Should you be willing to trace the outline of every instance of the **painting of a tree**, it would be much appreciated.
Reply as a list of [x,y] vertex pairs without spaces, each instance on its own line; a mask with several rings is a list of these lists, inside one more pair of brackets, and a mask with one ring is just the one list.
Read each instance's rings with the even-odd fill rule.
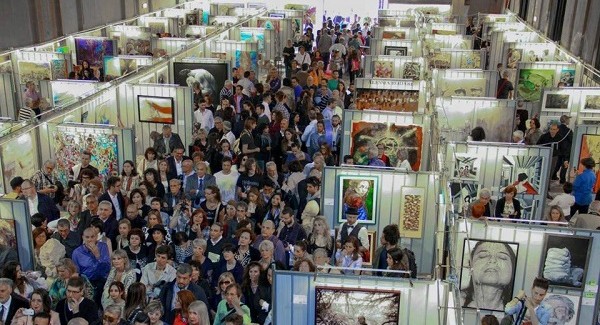
[[315,324],[324,325],[335,325],[354,324],[358,323],[358,319],[364,317],[367,324],[378,325],[390,325],[399,323],[399,313],[400,291],[383,291],[379,290],[375,291],[333,287],[316,287],[316,315]]

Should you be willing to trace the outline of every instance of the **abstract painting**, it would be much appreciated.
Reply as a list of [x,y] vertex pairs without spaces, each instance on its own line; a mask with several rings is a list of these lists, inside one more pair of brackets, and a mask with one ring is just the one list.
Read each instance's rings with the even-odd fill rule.
[[577,163],[578,167],[578,171],[579,173],[583,172],[585,168],[580,163],[583,159],[588,157],[592,158],[596,161],[600,161],[600,135],[592,134],[582,134],[581,147],[579,154]]
[[265,39],[264,32],[256,30],[244,30],[240,31],[240,41],[245,42],[257,42],[258,46],[258,52],[264,52],[265,44]]
[[174,111],[175,111],[173,98],[169,97],[162,97],[138,95],[138,103],[139,121],[141,122],[165,124],[174,124]]
[[72,103],[76,101],[78,97],[90,94],[95,91],[98,84],[97,82],[92,82],[86,81],[79,80],[75,81],[55,81],[51,82],[53,105],[63,107]]
[[600,113],[600,95],[586,95],[585,98],[584,102],[584,106],[582,110],[582,112],[589,113]]
[[[475,110],[474,105],[459,105],[455,104],[446,106],[438,105],[437,107],[440,130],[447,141],[464,141],[475,126],[474,122],[475,120]],[[490,131],[486,131],[486,137],[490,137],[487,134]]]
[[474,183],[452,182],[450,185],[450,191],[453,207],[453,212],[460,215],[464,215],[470,204],[477,199],[477,197],[479,190],[479,184]]
[[574,83],[575,76],[576,70],[574,69],[562,69],[561,72],[559,81],[565,84],[566,87],[573,87]]
[[448,69],[450,68],[451,58],[451,54],[448,52],[436,52],[429,56],[429,65],[430,69]]
[[17,238],[15,224],[15,220],[6,219],[2,218],[4,219],[0,219],[0,245],[9,247],[14,249],[18,252]]
[[81,65],[83,61],[87,61],[92,66],[102,67],[104,56],[114,56],[115,48],[114,40],[106,38],[75,38],[77,64]]
[[105,81],[110,81],[133,72],[137,70],[137,61],[134,59],[127,59],[116,57],[108,56],[104,58],[104,63]]
[[553,112],[568,113],[570,110],[570,94],[566,93],[563,91],[544,91],[544,96],[542,104],[542,112]]
[[52,80],[52,73],[51,66],[50,62],[18,61],[19,73],[20,84],[25,84],[30,81],[37,83],[41,80]]
[[419,90],[397,90],[365,89],[357,89],[356,109],[361,110],[376,110],[402,112],[418,112],[419,94]]
[[406,39],[406,32],[404,31],[383,31],[382,34],[382,39],[395,39],[399,40],[402,39]]
[[[26,179],[32,176],[38,169],[36,165],[37,159],[37,144],[35,138],[30,133],[26,133],[4,143],[0,148],[1,153],[4,184],[10,184],[10,180],[15,177],[20,176]],[[6,188],[10,186],[5,186]]]
[[466,51],[461,53],[460,69],[481,69],[481,52],[479,51]]
[[549,294],[544,299],[541,304],[547,308],[545,309],[552,312],[550,317],[551,323],[548,324],[565,325],[577,325],[577,317],[579,309],[579,304],[580,296],[576,295],[556,294]]
[[[463,247],[460,280],[459,284],[461,292],[461,304],[463,308],[471,308],[498,311],[504,311],[504,306],[513,298],[514,280],[517,267],[517,262],[519,243],[482,240],[470,240],[465,238]],[[497,292],[496,296],[491,296],[487,293],[493,289],[503,289]]]
[[413,238],[422,238],[423,227],[424,223],[423,217],[424,213],[425,189],[416,187],[402,187],[401,192],[401,202],[399,226],[400,234],[402,237]]
[[361,289],[337,287],[315,287],[315,293],[316,297],[315,302],[315,317],[314,324],[319,325],[342,324],[355,324],[359,318],[364,318],[363,324],[399,324],[400,291],[389,291],[380,289],[374,290]]
[[367,233],[367,239],[369,243],[369,251],[362,254],[363,263],[361,264],[364,266],[372,266],[372,263],[375,249],[377,246],[376,239],[377,241],[376,232],[374,231],[370,231],[370,229]]
[[235,50],[235,66],[243,72],[251,70],[257,72],[258,70],[258,57],[256,51],[247,51]]
[[350,207],[355,207],[358,211],[358,222],[365,224],[376,224],[377,207],[378,203],[379,180],[379,176],[350,176],[344,175],[338,177],[338,190],[339,194],[338,215],[339,215],[338,222],[343,223],[346,219],[346,210]]
[[57,176],[63,184],[67,183],[70,169],[81,161],[80,155],[85,150],[90,151],[92,155],[90,164],[99,169],[100,178],[103,182],[110,176],[113,171],[119,171],[117,140],[117,134],[88,133],[60,130],[62,131],[55,131],[53,136],[56,153],[56,160],[57,164],[56,169]]
[[98,104],[93,110],[95,118],[95,124],[112,125],[119,125],[119,120],[118,116],[117,107],[115,101],[110,101],[109,101]]
[[486,78],[460,79],[452,79],[446,78],[441,80],[440,87],[440,97],[486,97]]
[[220,102],[219,94],[222,86],[228,78],[229,74],[229,63],[190,63],[174,62],[173,65],[175,84],[182,86],[192,87],[194,82],[199,82],[202,88],[203,94],[211,94],[213,105],[218,105]]
[[52,78],[53,80],[62,79],[67,79],[69,71],[68,73],[67,61],[63,59],[54,59],[56,60],[51,60]]
[[503,158],[503,178],[509,180],[509,185],[515,186],[518,194],[526,194],[535,195],[539,194],[542,188],[542,180],[543,164],[544,158],[539,156],[513,156],[505,155]]
[[421,64],[417,62],[405,62],[403,66],[403,73],[402,78],[405,79],[420,80],[421,70]]
[[394,66],[394,62],[392,61],[374,61],[373,64],[373,77],[378,78],[393,78]]
[[384,54],[386,55],[399,56],[407,56],[408,54],[407,47],[397,46],[385,46],[384,50]]
[[544,240],[544,247],[542,251],[543,258],[541,265],[540,275],[549,280],[552,286],[568,288],[583,288],[585,282],[586,276],[593,238],[581,236],[546,234]]
[[369,160],[368,157],[368,150],[369,146],[376,146],[383,143],[385,149],[385,153],[390,159],[390,164],[397,167],[401,162],[400,158],[406,159],[410,164],[413,171],[419,171],[421,164],[423,140],[423,127],[418,125],[397,125],[393,123],[385,123],[354,121],[352,124],[351,132],[350,155],[353,156],[355,164],[360,165],[367,165]]
[[479,180],[479,176],[481,159],[479,157],[470,155],[458,153],[454,155],[454,166],[453,179],[458,181],[462,180],[471,181],[475,181]]
[[519,78],[517,88],[517,95],[519,99],[526,101],[531,101],[533,102],[541,100],[544,88],[553,87],[555,70],[531,69],[521,69],[519,72]]

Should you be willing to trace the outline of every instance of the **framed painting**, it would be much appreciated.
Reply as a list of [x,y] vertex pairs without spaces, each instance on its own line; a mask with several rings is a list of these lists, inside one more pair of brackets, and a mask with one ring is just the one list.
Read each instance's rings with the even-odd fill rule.
[[281,32],[281,22],[279,19],[275,18],[271,19],[267,18],[257,18],[256,23],[258,28],[264,28],[268,30],[273,30],[277,33]]
[[384,54],[386,55],[399,56],[407,56],[408,54],[407,47],[397,46],[385,46],[384,50]]
[[81,66],[83,61],[87,61],[90,66],[102,67],[104,56],[115,56],[115,41],[107,38],[75,38],[76,56],[77,64]]
[[399,324],[400,291],[385,290],[379,289],[375,290],[338,287],[327,287],[317,286],[315,289],[315,317],[314,324],[318,325],[339,324],[353,324],[361,318],[362,324]]
[[357,165],[367,165],[369,160],[368,155],[368,149],[371,145],[376,146],[383,143],[385,149],[385,153],[390,159],[391,166],[400,167],[402,162],[407,160],[414,172],[420,170],[422,156],[423,136],[423,127],[418,125],[398,125],[391,123],[385,123],[354,121],[351,128],[350,154]]
[[545,91],[542,103],[542,112],[548,112],[569,113],[570,109],[570,95],[564,91]]
[[382,34],[382,39],[392,39],[399,40],[406,39],[406,31],[383,31]]
[[[504,311],[504,307],[513,297],[515,272],[517,267],[517,262],[519,243],[472,239],[465,238],[463,248],[459,287],[461,292],[461,304],[463,308],[470,308],[497,311]],[[496,292],[495,296],[484,295],[491,291]]]
[[5,142],[0,147],[1,156],[3,160],[2,163],[2,175],[4,178],[4,184],[10,184],[10,180],[18,176],[29,178],[38,170],[37,164],[36,151],[37,141],[35,136],[32,136],[32,133],[26,133]]
[[417,62],[405,62],[403,66],[403,71],[402,78],[405,79],[420,80],[421,73],[421,64]]
[[361,88],[356,91],[356,109],[361,110],[374,110],[400,112],[417,112],[419,108],[419,90],[399,90],[363,89]]
[[600,95],[586,95],[584,98],[584,103],[583,107],[581,111],[583,113],[600,113]]
[[0,219],[0,245],[6,246],[15,249],[15,251],[18,251],[17,238],[15,223],[15,220],[8,219]]
[[399,228],[401,237],[414,238],[422,238],[423,227],[424,223],[423,217],[424,213],[425,189],[416,187],[403,187],[401,190],[401,202]]
[[25,84],[30,81],[37,83],[41,80],[52,80],[52,73],[51,66],[50,62],[19,61],[18,63],[20,84]]
[[98,83],[89,81],[77,80],[76,83],[71,81],[53,81],[51,85],[53,106],[65,106],[70,104],[76,101],[78,97],[83,96],[90,94],[96,90]]
[[575,78],[576,70],[572,69],[562,69],[561,72],[559,81],[563,83],[567,87],[573,87]]
[[562,287],[568,289],[583,289],[587,273],[592,244],[593,238],[580,236],[551,234],[545,234],[544,243],[542,253],[543,258],[540,267],[540,275],[549,280],[551,286]]
[[194,11],[196,12],[191,12],[186,14],[185,17],[187,26],[188,25],[200,25],[200,12]]
[[436,52],[429,56],[429,65],[430,69],[450,69],[451,55],[449,52]]
[[454,156],[454,164],[453,179],[458,181],[462,180],[469,181],[479,181],[479,175],[481,159],[480,157],[457,153]]
[[374,61],[373,64],[373,77],[378,78],[393,78],[394,66],[394,62],[392,61]]
[[557,294],[548,294],[544,299],[541,304],[545,306],[547,310],[551,311],[550,319],[556,324],[573,325],[577,325],[580,296],[575,295]]
[[122,36],[123,46],[123,53],[127,55],[147,55],[147,53],[152,52],[151,39],[152,35],[148,32],[143,32],[135,37],[127,36],[128,37]]
[[486,93],[486,78],[474,78],[472,79],[443,79],[441,83],[441,87],[440,94],[443,97],[485,97]]
[[543,157],[537,156],[511,156],[507,155],[503,157],[503,170],[510,170],[510,178],[509,185],[515,186],[517,190],[517,194],[527,194],[536,195],[540,193],[542,183],[541,179],[543,170]]
[[450,191],[453,208],[453,212],[462,215],[466,215],[465,213],[471,203],[476,200],[479,190],[480,185],[475,183],[453,182],[450,185]]
[[338,191],[339,195],[338,206],[338,222],[341,223],[345,222],[346,218],[345,214],[348,207],[353,207],[358,209],[358,222],[365,224],[376,224],[379,186],[379,176],[355,176],[343,175],[338,177]]
[[117,57],[104,57],[104,63],[105,81],[110,81],[133,72],[137,69],[137,61],[134,59],[125,59]]
[[461,59],[459,68],[462,69],[481,69],[481,52],[479,51],[467,51],[461,53]]
[[228,78],[229,74],[229,63],[191,63],[173,62],[174,83],[182,86],[186,86],[191,88],[194,82],[199,82],[202,87],[203,94],[210,94],[212,97],[212,101],[213,105],[217,105],[220,101],[219,94],[222,86]]
[[553,87],[555,70],[531,69],[520,69],[517,88],[517,93],[518,99],[534,102],[541,101],[544,88]]
[[51,60],[52,78],[53,80],[62,79],[68,79],[68,70],[67,61],[63,59],[54,59],[56,60]]
[[507,114],[507,108],[500,106],[492,106],[488,107],[478,107],[475,110],[475,119],[474,126],[480,126],[486,130],[486,141],[497,142],[511,142],[513,128],[515,121],[513,112]]
[[580,150],[577,163],[578,167],[578,171],[579,173],[583,172],[584,168],[580,163],[582,159],[590,157],[596,161],[600,161],[600,135],[592,134],[583,134],[581,142]]
[[138,95],[138,105],[139,121],[149,123],[170,124],[174,124],[174,100],[170,97],[162,97]]
[[241,73],[252,70],[258,73],[258,55],[256,51],[247,51],[235,50],[235,65],[238,69],[242,69]]
[[372,231],[370,229],[367,233],[369,245],[369,254],[366,254],[366,253],[362,255],[363,261],[362,265],[365,266],[372,266],[372,262],[373,260],[377,237],[376,236],[376,231]]
[[516,69],[518,68],[518,64],[521,60],[522,54],[522,50],[520,49],[510,48],[508,49],[507,60],[507,68],[510,69]]

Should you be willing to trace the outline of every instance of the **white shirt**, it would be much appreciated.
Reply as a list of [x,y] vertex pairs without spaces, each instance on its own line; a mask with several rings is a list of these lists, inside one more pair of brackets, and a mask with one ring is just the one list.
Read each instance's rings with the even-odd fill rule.
[[229,143],[231,149],[233,146],[234,141],[235,143],[236,138],[232,131],[230,131],[223,135],[222,139],[226,139]]
[[552,201],[547,204],[550,206],[556,205],[558,206],[562,209],[565,216],[571,215],[570,214],[570,207],[575,203],[575,199],[573,195],[565,193],[560,193],[562,194],[557,195]]
[[255,86],[254,85],[250,79],[246,78],[241,78],[243,79],[238,80],[237,85],[239,85],[243,87],[242,93],[247,96],[251,96],[250,89]]
[[409,160],[403,160],[398,162],[396,167],[402,169],[409,171],[412,171],[412,167],[408,161]]
[[[366,228],[367,227],[363,227],[359,230],[358,234],[358,238],[360,243],[365,249],[369,249],[370,246],[368,238],[368,232]],[[354,227],[358,226],[358,222],[353,225],[347,225],[347,231],[348,235],[352,232]]]
[[39,212],[38,209],[38,198],[37,193],[36,195],[33,199],[29,199],[27,200],[29,207],[30,215],[32,215]]
[[213,116],[212,111],[206,109],[205,108],[203,113],[202,110],[203,109],[199,109],[194,112],[195,121],[200,124],[202,128],[208,131],[214,127],[214,120]]
[[294,59],[297,61],[299,66],[300,66],[305,63],[309,65],[311,64],[310,54],[309,56],[308,52],[304,52],[304,54],[298,52],[295,57]]
[[230,174],[225,174],[221,171],[214,174],[215,179],[217,187],[220,189],[222,201],[227,202],[230,200],[236,200],[236,185],[239,174],[237,171],[231,170]]
[[107,192],[113,204],[113,208],[115,209],[116,215],[116,219],[119,220],[121,219],[121,212],[118,200],[117,194],[113,195],[109,192]]
[[302,142],[306,143],[308,140],[310,135],[315,128],[318,121],[316,119],[311,121],[310,122],[308,126],[307,125],[301,137]]
[[182,169],[182,161],[184,160],[178,161],[175,159],[174,162],[175,160],[176,172],[177,170],[177,175],[179,175],[183,174]]
[[5,303],[1,304],[0,305],[0,311],[3,306],[3,309],[2,322],[5,323],[7,319],[7,317],[12,299],[12,296],[9,296],[9,298]]

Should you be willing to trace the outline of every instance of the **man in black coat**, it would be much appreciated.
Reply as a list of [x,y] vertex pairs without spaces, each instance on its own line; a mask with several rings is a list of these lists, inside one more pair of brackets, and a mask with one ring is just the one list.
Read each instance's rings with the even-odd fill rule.
[[175,310],[175,297],[177,293],[182,290],[188,290],[192,292],[197,300],[204,302],[208,307],[209,305],[206,294],[202,288],[196,284],[191,282],[192,269],[190,265],[183,263],[178,266],[175,280],[164,285],[161,291],[159,298],[164,309],[164,312],[162,320],[168,324],[172,324],[175,317],[174,308]]
[[[101,321],[98,315],[98,308],[96,304],[93,300],[84,297],[84,282],[82,278],[78,277],[74,277],[69,279],[67,283],[66,298],[60,300],[57,304],[55,310],[59,315],[60,321],[62,325],[68,324],[71,319],[80,317],[88,321],[89,325],[97,325],[101,323]],[[28,308],[29,304],[28,304],[23,308]]]
[[111,217],[115,218],[117,221],[124,217],[126,212],[125,207],[125,200],[121,192],[121,181],[119,177],[112,176],[107,181],[107,191],[98,198],[98,202],[106,201],[110,202],[112,206],[112,210]]
[[559,133],[559,138],[557,160],[554,170],[553,177],[559,170],[559,178],[560,184],[564,184],[566,181],[566,177],[571,151],[572,142],[573,136],[573,131],[569,128],[570,116],[566,115],[562,115],[560,118]]
[[17,310],[21,308],[29,308],[29,302],[25,299],[18,295],[13,293],[13,280],[6,278],[0,278],[0,320],[5,324],[10,324]]
[[56,220],[60,217],[60,213],[56,205],[52,199],[46,195],[37,192],[34,184],[29,180],[24,180],[21,186],[21,190],[24,197],[30,208],[30,215],[37,213],[41,213],[45,217],[48,222]]
[[164,125],[162,129],[162,133],[160,137],[155,140],[153,147],[160,157],[163,158],[167,156],[176,148],[183,148],[184,146],[180,137],[177,133],[173,133],[170,125]]
[[172,155],[167,158],[166,161],[168,165],[168,170],[167,179],[170,180],[174,178],[179,178],[183,180],[183,176],[184,171],[182,170],[182,166],[183,160],[192,159],[184,155],[184,149],[182,145],[181,147],[177,147],[172,151]]

